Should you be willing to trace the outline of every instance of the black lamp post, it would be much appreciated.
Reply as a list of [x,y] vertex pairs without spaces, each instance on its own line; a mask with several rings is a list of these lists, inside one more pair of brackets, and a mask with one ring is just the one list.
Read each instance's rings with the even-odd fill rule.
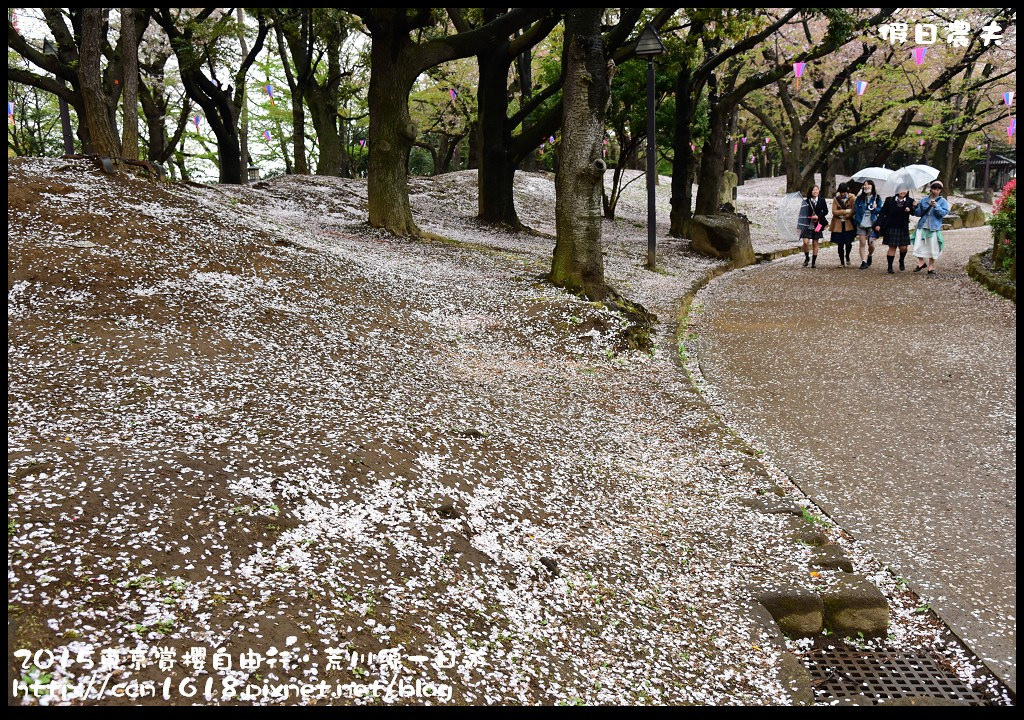
[[[68,104],[64,98],[58,96],[59,107],[65,156],[74,154],[74,146]],[[44,41],[44,53],[56,57],[57,53],[56,49],[47,37]],[[64,81],[58,78],[59,83],[64,84]]]
[[655,97],[655,84],[654,57],[665,52],[665,47],[653,27],[648,23],[638,39],[635,51],[635,55],[648,58],[647,89],[647,177],[648,203],[648,249],[647,268],[652,270],[656,269],[656,211],[655,204],[656,158]]

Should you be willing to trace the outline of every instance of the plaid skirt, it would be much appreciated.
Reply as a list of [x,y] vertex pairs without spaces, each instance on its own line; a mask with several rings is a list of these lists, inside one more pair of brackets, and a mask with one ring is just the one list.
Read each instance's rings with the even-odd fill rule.
[[908,229],[904,227],[890,227],[884,229],[884,236],[883,245],[890,246],[896,247],[901,246],[906,246],[910,244],[910,239]]

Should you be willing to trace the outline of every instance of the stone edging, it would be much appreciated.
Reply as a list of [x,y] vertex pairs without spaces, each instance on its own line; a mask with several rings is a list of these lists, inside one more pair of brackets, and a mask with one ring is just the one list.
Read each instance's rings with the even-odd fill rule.
[[966,268],[967,274],[975,281],[999,295],[1016,303],[1016,285],[1005,281],[997,275],[989,271],[984,265],[982,261],[983,256],[992,254],[990,249],[971,257]]

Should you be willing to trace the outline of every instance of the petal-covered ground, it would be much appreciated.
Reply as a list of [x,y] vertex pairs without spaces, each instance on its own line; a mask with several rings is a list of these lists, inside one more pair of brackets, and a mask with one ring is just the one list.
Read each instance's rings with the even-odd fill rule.
[[[138,702],[379,703],[623,703],[764,704],[790,701],[778,674],[780,655],[748,610],[751,584],[808,582],[808,548],[786,540],[781,517],[758,514],[739,503],[760,487],[788,484],[780,473],[765,469],[693,389],[676,356],[674,317],[681,297],[715,263],[688,253],[680,241],[660,241],[660,272],[647,272],[642,204],[635,193],[620,206],[622,219],[605,225],[608,274],[616,287],[660,316],[654,353],[619,352],[622,317],[543,283],[554,242],[538,235],[497,231],[476,225],[473,173],[411,182],[417,223],[452,242],[397,239],[365,228],[365,183],[333,178],[280,178],[246,187],[162,186],[126,175],[104,176],[84,161],[18,160],[9,163],[9,491],[9,681],[80,684],[93,694],[23,699],[27,703],[135,702],[110,690],[133,681],[158,690]],[[524,222],[550,233],[554,194],[550,178],[523,174],[516,181]],[[940,644],[941,627],[907,611],[893,627],[894,638],[906,644]],[[329,690],[299,695],[300,683]],[[951,649],[962,673],[974,669]]]

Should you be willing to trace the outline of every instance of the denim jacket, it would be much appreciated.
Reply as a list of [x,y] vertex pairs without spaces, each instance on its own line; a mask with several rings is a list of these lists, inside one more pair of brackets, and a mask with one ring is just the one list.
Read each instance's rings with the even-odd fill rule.
[[932,231],[941,230],[942,224],[942,219],[948,214],[950,209],[948,201],[944,197],[940,196],[932,203],[930,196],[921,199],[915,209],[914,214],[921,217],[916,228]]
[[869,206],[869,196],[858,195],[855,204],[855,226],[859,229],[866,210],[870,209],[871,224],[874,225],[881,210],[882,206],[882,197],[875,193],[874,200]]

